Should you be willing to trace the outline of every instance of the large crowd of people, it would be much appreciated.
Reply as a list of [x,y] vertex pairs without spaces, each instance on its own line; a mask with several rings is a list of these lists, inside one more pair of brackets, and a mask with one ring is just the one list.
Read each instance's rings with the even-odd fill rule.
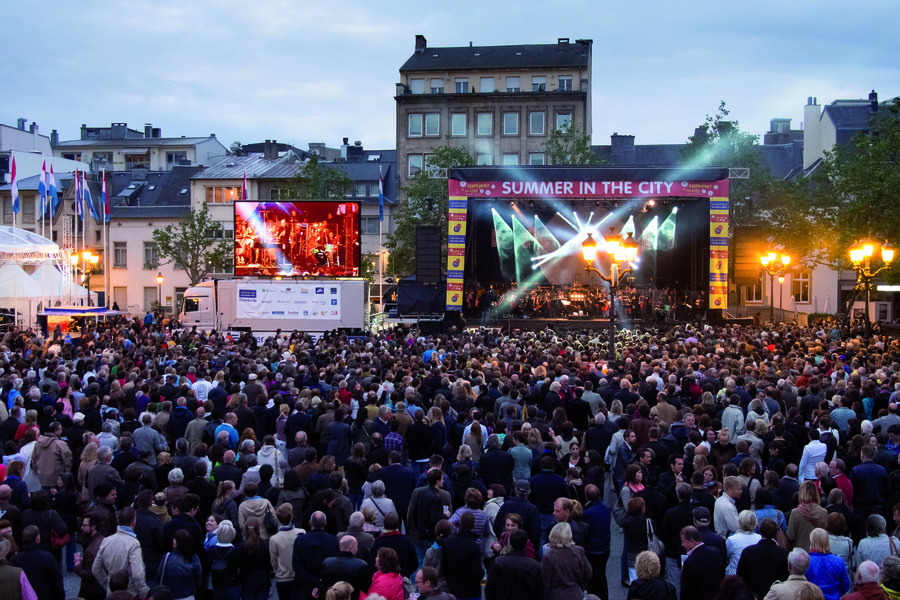
[[[79,596],[87,600],[137,598],[328,600],[579,600],[587,595],[607,600],[613,586],[640,600],[725,600],[777,598],[900,598],[900,344],[883,334],[866,339],[826,327],[670,327],[619,332],[614,357],[607,360],[606,332],[507,331],[483,327],[430,338],[402,329],[362,336],[284,334],[266,340],[178,329],[167,322],[136,319],[83,327],[79,338],[16,329],[0,339],[0,588],[12,598],[63,600],[65,571],[80,578]],[[612,538],[622,537],[623,552],[611,556]],[[608,583],[607,566],[622,576]]]

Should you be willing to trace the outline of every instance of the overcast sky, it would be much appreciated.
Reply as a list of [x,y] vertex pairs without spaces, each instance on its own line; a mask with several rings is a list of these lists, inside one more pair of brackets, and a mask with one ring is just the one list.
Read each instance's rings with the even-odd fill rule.
[[900,7],[896,0],[871,0],[867,2],[807,1],[522,0],[518,1],[390,2],[271,0],[6,1],[0,2],[4,59],[0,64],[0,123],[14,125],[19,116],[38,123],[43,134],[57,128],[61,139],[78,139],[80,123],[98,127],[122,121],[139,130],[146,121],[162,129],[163,136],[204,136],[214,132],[224,145],[276,139],[305,149],[310,141],[337,147],[345,136],[369,149],[395,148],[395,89],[399,68],[413,52],[415,34],[425,34],[430,47],[556,43],[558,37],[593,39],[593,144],[608,144],[611,132],[635,135],[637,144],[680,143],[724,100],[743,130],[762,135],[773,117],[790,117],[799,129],[807,96],[817,96],[820,105],[839,98],[864,98],[874,88],[883,100],[900,94],[900,66],[896,28]]

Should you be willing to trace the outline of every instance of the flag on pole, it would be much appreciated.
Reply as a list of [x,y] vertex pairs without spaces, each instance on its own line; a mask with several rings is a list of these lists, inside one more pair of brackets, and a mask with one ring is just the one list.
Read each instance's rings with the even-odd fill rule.
[[246,175],[246,171],[245,169],[243,175],[242,190],[242,194],[241,196],[242,200],[248,200],[247,180]]
[[42,170],[40,176],[38,188],[41,200],[41,215],[45,215],[47,208],[47,179],[46,160],[44,160],[42,164]]
[[12,207],[14,214],[18,214],[20,209],[20,201],[18,189],[16,164],[14,155],[12,155],[11,162],[11,187]]
[[83,173],[83,202],[88,208],[92,217],[99,223],[102,219],[92,199],[89,187],[86,177],[86,173]]
[[382,169],[379,165],[379,221],[383,223],[384,217],[384,203],[383,186]]
[[81,188],[80,173],[76,166],[75,175],[75,211],[80,220],[82,217],[82,195]]
[[59,202],[58,193],[55,177],[53,170],[52,161],[51,162],[49,176],[49,183],[48,183],[50,199],[50,205],[51,219],[54,217],[57,206]]
[[101,172],[102,181],[101,194],[101,202],[104,208],[104,219],[107,224],[110,220],[110,210],[105,177],[105,170]]

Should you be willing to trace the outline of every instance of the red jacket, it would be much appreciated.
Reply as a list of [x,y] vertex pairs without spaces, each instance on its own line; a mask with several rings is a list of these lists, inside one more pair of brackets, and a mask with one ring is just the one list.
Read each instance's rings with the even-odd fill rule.
[[888,596],[876,581],[863,584],[857,585],[856,590],[843,596],[841,600],[887,600]]

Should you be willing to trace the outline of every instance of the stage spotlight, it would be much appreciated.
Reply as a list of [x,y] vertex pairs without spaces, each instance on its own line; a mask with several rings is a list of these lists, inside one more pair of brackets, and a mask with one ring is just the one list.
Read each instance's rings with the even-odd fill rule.
[[650,212],[654,209],[656,205],[656,201],[653,199],[649,199],[645,204],[643,208],[643,212],[645,213],[649,213]]
[[675,214],[678,212],[678,206],[674,206],[672,210],[672,213]]

